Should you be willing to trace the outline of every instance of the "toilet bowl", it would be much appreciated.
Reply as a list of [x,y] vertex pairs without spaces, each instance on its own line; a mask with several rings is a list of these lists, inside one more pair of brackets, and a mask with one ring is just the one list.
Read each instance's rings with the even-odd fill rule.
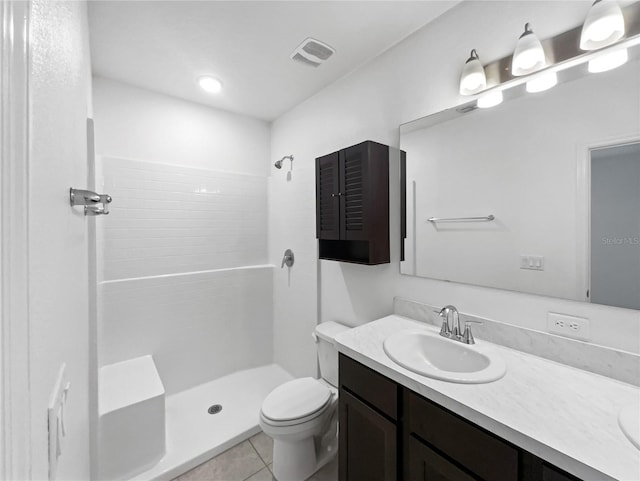
[[302,481],[312,476],[315,472],[334,458],[337,453],[338,387],[338,355],[334,342],[334,336],[349,328],[333,321],[317,325],[314,335],[317,345],[321,379],[308,377],[292,380],[276,388],[265,398],[260,411],[259,423],[263,431],[274,440],[273,463],[273,473],[277,481]]

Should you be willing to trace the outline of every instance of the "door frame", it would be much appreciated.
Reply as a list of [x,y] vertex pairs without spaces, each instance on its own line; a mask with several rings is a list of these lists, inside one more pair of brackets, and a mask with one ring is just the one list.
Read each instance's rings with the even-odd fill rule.
[[1,65],[0,92],[0,310],[0,479],[31,479],[31,445],[30,441],[31,423],[29,396],[30,392],[29,293],[29,86],[29,67],[30,1],[0,0],[0,61]]

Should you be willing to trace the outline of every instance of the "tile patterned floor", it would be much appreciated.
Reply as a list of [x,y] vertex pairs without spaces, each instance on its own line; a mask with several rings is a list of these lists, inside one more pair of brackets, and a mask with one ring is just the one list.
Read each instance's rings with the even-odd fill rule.
[[[175,479],[172,481],[275,481],[271,471],[272,466],[273,440],[262,432],[243,442]],[[338,466],[337,458],[312,476],[308,481],[338,481]]]

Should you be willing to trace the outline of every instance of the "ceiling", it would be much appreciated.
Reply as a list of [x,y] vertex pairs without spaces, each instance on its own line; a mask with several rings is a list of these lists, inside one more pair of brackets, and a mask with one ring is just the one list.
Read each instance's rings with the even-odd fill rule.
[[[437,1],[89,1],[90,42],[94,75],[110,78],[169,95],[266,120],[274,119],[331,83],[370,60],[457,4],[458,0]],[[312,37],[331,45],[337,51],[324,65],[314,68],[292,61],[288,56],[306,37]],[[205,74],[213,75],[223,82],[223,91],[217,95],[206,94],[197,86],[197,78]]]

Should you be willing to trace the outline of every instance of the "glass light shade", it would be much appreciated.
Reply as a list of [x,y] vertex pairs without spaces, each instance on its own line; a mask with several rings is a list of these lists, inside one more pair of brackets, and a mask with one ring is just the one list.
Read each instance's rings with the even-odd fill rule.
[[499,105],[503,100],[503,95],[502,91],[493,91],[486,94],[480,97],[477,101],[477,108],[490,108]]
[[546,57],[541,43],[536,34],[530,29],[530,24],[526,23],[524,32],[519,39],[513,54],[511,74],[515,76],[523,76],[538,71],[546,66]]
[[557,85],[558,80],[556,72],[550,72],[533,79],[526,82],[526,91],[529,93],[536,93],[544,91],[549,89]]
[[472,50],[469,58],[464,65],[460,80],[460,84],[459,91],[461,95],[472,95],[478,93],[486,88],[486,77],[484,69],[479,59],[475,49]]
[[221,81],[215,78],[208,76],[204,76],[199,78],[198,83],[201,88],[205,91],[209,93],[217,93],[221,91],[222,85]]
[[592,6],[583,25],[580,42],[580,48],[583,50],[593,50],[610,45],[621,39],[625,32],[624,18],[620,7],[615,0],[596,0]]
[[588,62],[588,71],[591,73],[599,73],[614,69],[626,63],[628,59],[628,52],[626,48],[624,48],[601,55],[593,59]]

